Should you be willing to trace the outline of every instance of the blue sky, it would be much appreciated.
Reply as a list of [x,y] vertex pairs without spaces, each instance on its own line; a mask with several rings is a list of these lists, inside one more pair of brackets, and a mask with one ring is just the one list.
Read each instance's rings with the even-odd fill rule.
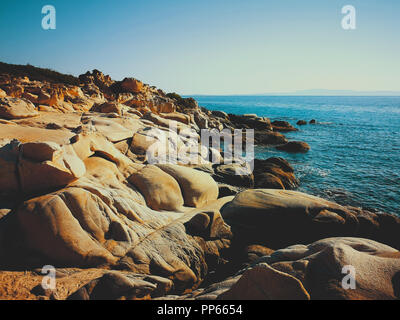
[[[126,76],[132,76],[168,91],[175,91],[182,94],[252,94],[268,92],[282,92],[311,89],[400,91],[400,0],[304,0],[249,0],[245,1],[229,0],[193,0],[99,1],[89,0],[3,1],[0,10],[0,28],[1,32],[0,61],[18,64],[31,64],[77,75],[96,68],[118,80]],[[349,3],[357,9],[357,30],[343,30],[341,26],[341,8]],[[41,7],[48,4],[55,5],[57,24],[56,30],[42,30],[41,25]]]

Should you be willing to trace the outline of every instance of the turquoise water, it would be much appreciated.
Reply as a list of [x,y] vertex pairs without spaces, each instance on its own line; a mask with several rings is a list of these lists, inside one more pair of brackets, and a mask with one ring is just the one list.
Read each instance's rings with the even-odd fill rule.
[[309,120],[316,119],[318,124],[301,126],[299,132],[284,133],[288,139],[305,141],[312,147],[308,154],[290,154],[278,151],[273,148],[256,147],[256,157],[263,158],[274,156],[282,156],[291,162],[301,183],[299,190],[341,203],[365,208],[370,210],[394,213],[400,215],[400,97],[383,97],[281,96],[194,96],[200,105],[212,110],[222,110],[228,113],[242,114],[247,113],[254,113],[260,116],[266,116],[273,120],[278,119],[287,121],[295,125],[299,119]]

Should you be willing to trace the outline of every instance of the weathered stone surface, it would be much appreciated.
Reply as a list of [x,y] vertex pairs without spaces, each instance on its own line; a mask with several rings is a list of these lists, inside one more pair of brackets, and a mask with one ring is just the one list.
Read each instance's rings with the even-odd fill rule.
[[200,207],[218,198],[218,186],[211,176],[204,172],[181,166],[169,164],[158,164],[157,166],[177,180],[181,188],[184,199],[185,205],[193,207]]
[[316,197],[293,191],[289,191],[266,189],[245,190],[236,196],[233,201],[225,206],[222,211],[223,217],[234,229],[238,228],[236,233],[244,241],[251,243],[263,243],[272,248],[277,248],[297,243],[309,243],[318,239],[330,236],[355,234],[357,227],[357,218],[345,208],[338,205]]
[[305,153],[309,151],[310,150],[310,146],[307,143],[299,141],[291,141],[285,144],[275,147],[279,150],[280,150],[293,153]]
[[134,93],[140,93],[143,89],[143,83],[140,81],[133,78],[126,78],[122,81],[121,86],[122,88],[129,92]]
[[[300,280],[309,293],[312,299],[344,299],[348,300],[391,299],[399,299],[398,287],[399,283],[400,259],[400,251],[371,240],[359,238],[329,238],[306,245],[295,245],[275,252],[270,256],[261,259],[273,268],[289,274]],[[342,284],[351,285],[350,276],[355,280],[353,288],[345,289]]]
[[145,198],[148,206],[155,210],[160,210],[181,211],[184,202],[179,184],[174,178],[159,168],[153,165],[148,165],[136,173],[132,174],[128,180],[138,188]]
[[295,177],[294,170],[288,162],[282,158],[277,157],[273,157],[265,160],[259,159],[254,159],[254,179],[256,188],[279,189],[287,189],[289,190],[297,188],[299,185],[299,180]]
[[15,119],[31,117],[39,115],[33,103],[28,100],[16,98],[9,98],[5,97],[0,99],[0,118],[9,119]]
[[30,194],[43,192],[62,187],[82,176],[85,172],[85,167],[82,161],[73,151],[73,149],[61,149],[61,147],[53,142],[29,142],[25,144],[21,144],[18,140],[14,140],[0,148],[0,194],[9,195],[19,192],[23,194]]
[[286,138],[281,134],[277,132],[269,131],[256,131],[255,134],[254,139],[256,144],[263,145],[275,145],[284,144],[288,142]]
[[337,236],[352,236],[372,239],[397,248],[400,248],[400,239],[398,235],[400,228],[400,219],[392,215],[386,214],[375,214],[358,208],[344,207],[332,202],[317,197],[294,191],[266,189],[257,189],[253,190],[247,190],[237,194],[233,201],[227,204],[222,210],[223,217],[232,228],[238,243],[258,243],[274,249],[296,244],[307,244],[322,238]]
[[271,123],[273,130],[276,131],[284,132],[297,131],[298,129],[291,125],[289,122],[285,121],[276,120]]
[[127,107],[125,107],[121,104],[116,102],[105,102],[105,103],[98,105],[94,105],[96,106],[92,107],[91,111],[95,112],[106,113],[115,113],[119,115],[123,115],[124,111],[127,111]]

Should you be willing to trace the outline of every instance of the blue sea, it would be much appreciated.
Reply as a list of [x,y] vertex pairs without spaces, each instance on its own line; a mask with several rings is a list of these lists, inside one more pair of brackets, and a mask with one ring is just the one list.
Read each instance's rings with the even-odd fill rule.
[[265,158],[276,156],[285,157],[293,166],[301,184],[299,190],[347,205],[352,205],[377,212],[381,211],[400,215],[400,97],[318,96],[194,96],[200,105],[212,110],[220,110],[230,113],[239,114],[254,113],[260,116],[266,116],[273,120],[285,120],[296,126],[296,122],[301,119],[308,121],[314,119],[318,122],[314,125],[300,126],[298,132],[284,133],[289,140],[299,140],[307,142],[312,149],[306,154],[290,154],[278,151],[272,147],[256,147],[256,158]]

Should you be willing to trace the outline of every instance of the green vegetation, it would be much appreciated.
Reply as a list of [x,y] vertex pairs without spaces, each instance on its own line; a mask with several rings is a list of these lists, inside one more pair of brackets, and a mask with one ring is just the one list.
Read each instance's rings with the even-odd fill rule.
[[30,80],[47,81],[53,83],[57,83],[73,85],[79,85],[79,79],[74,76],[60,73],[50,69],[41,68],[35,67],[29,64],[25,65],[17,65],[0,62],[0,74],[4,73],[13,76],[18,77],[22,77],[27,76]]

